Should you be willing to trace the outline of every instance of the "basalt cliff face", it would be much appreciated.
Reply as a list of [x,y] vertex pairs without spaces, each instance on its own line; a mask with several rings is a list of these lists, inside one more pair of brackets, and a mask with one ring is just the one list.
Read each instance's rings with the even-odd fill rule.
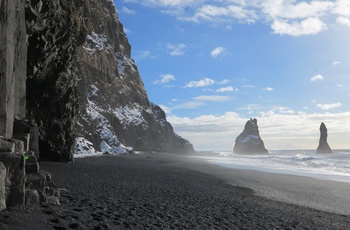
[[41,170],[37,159],[66,162],[72,161],[75,153],[93,153],[97,151],[113,154],[121,154],[138,150],[149,150],[179,152],[193,152],[193,146],[186,140],[175,134],[162,109],[149,101],[136,65],[130,56],[131,47],[120,23],[114,3],[110,0],[1,0],[0,5],[0,210],[15,205],[46,203],[59,204],[59,194],[48,173]]
[[166,120],[165,114],[159,106],[153,104],[149,100],[135,62],[130,58],[131,47],[119,19],[114,3],[109,0],[85,0],[83,8],[83,13],[88,34],[85,43],[78,48],[76,72],[78,76],[78,97],[79,103],[77,144],[75,149],[79,153],[98,151],[114,154],[125,153],[132,150],[129,146],[136,150],[149,150],[175,152],[184,152],[193,151],[192,145],[186,140],[175,134],[172,127]]
[[66,162],[73,160],[73,147],[76,133],[77,109],[78,96],[77,93],[77,77],[74,70],[75,69],[77,48],[82,45],[85,40],[86,34],[82,12],[83,0],[32,0],[26,2],[25,15],[26,31],[28,39],[27,72],[27,116],[34,120],[37,124],[39,131],[39,145],[40,159],[47,160],[62,161]]

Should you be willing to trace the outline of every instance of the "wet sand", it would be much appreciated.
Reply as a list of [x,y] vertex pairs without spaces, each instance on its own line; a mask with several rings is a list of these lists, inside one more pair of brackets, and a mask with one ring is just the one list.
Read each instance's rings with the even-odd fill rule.
[[[9,209],[0,213],[0,229],[182,229],[349,229],[350,223],[349,216],[331,212],[321,211],[328,209],[316,208],[309,208],[307,200],[301,201],[305,198],[314,196],[321,200],[333,199],[332,194],[321,190],[321,182],[312,178],[301,179],[295,176],[264,174],[252,171],[227,169],[191,158],[171,154],[152,153],[122,156],[106,156],[77,159],[75,164],[69,164],[41,162],[41,168],[52,173],[53,180],[61,190],[61,206],[43,204],[32,207],[18,207]],[[281,202],[279,196],[286,196],[288,191],[295,195],[302,205],[297,205],[292,202]],[[341,191],[342,183],[334,182],[340,188],[336,191]],[[305,187],[309,180],[314,182],[309,187]],[[247,187],[238,187],[243,185]]]

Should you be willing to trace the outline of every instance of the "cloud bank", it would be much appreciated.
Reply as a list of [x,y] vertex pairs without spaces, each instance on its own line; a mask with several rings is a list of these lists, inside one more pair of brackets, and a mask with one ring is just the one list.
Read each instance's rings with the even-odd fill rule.
[[[273,33],[281,35],[298,36],[314,35],[328,29],[329,26],[336,24],[346,26],[350,26],[350,2],[347,0],[326,0],[322,1],[316,0],[307,1],[285,0],[230,0],[226,1],[194,0],[123,0],[127,3],[137,3],[149,7],[158,8],[162,12],[170,15],[181,21],[186,21],[196,23],[211,23],[215,25],[225,23],[227,28],[231,23],[235,22],[251,24],[259,21],[269,25]],[[133,12],[131,9],[127,12]]]

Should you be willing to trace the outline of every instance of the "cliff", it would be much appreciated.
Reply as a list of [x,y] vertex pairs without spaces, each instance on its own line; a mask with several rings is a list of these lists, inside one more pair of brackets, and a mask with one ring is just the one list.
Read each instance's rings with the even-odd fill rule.
[[265,148],[264,143],[260,136],[259,131],[259,129],[257,123],[257,119],[253,118],[255,119],[249,118],[251,119],[246,122],[243,132],[236,138],[234,147],[233,151],[234,153],[243,154],[263,154],[268,153],[268,150]]
[[49,1],[39,0],[26,2],[25,16],[26,22],[26,30],[28,39],[27,72],[27,116],[35,120],[38,125],[39,133],[39,151],[41,160],[48,160],[70,162],[73,158],[73,147],[76,135],[77,107],[78,98],[77,91],[77,77],[74,72],[77,49],[85,41],[86,33],[81,9],[84,1],[80,0],[53,0]]
[[[79,76],[78,81],[78,99],[79,103],[78,124],[78,139],[80,143],[76,149],[78,153],[86,149],[115,154],[125,153],[133,150],[151,150],[173,152],[184,152],[193,151],[192,145],[186,140],[175,134],[171,125],[166,120],[165,114],[159,106],[155,105],[149,101],[145,88],[135,63],[131,58],[131,47],[121,24],[114,3],[109,0],[85,0],[83,8],[83,13],[88,34],[85,43],[78,48],[76,72]],[[91,143],[88,147],[80,144]]]
[[186,140],[175,134],[162,109],[149,101],[137,67],[130,56],[131,47],[121,25],[113,0],[31,0],[27,1],[15,0],[2,0],[0,4],[0,210],[15,205],[46,203],[59,204],[59,194],[51,180],[50,174],[39,169],[38,159],[65,162],[73,161],[74,153],[101,151],[105,153],[120,154],[140,150],[150,150],[176,152],[186,152],[193,151],[193,146]]
[[333,152],[330,147],[327,141],[328,133],[328,131],[324,123],[322,122],[319,129],[320,130],[320,134],[319,145],[317,149],[317,153],[333,153]]

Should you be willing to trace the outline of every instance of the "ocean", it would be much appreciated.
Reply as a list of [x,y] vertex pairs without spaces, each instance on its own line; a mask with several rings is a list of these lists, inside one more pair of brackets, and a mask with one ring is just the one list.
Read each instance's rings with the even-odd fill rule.
[[196,156],[194,157],[203,159],[213,164],[219,165],[223,167],[259,171],[273,173],[287,174],[301,176],[307,176],[322,179],[347,182],[350,183],[350,150],[333,150],[333,154],[316,154],[315,150],[273,150],[268,153],[270,154],[262,155],[243,155],[233,154],[231,150],[219,150],[217,151],[206,151],[204,156]]

